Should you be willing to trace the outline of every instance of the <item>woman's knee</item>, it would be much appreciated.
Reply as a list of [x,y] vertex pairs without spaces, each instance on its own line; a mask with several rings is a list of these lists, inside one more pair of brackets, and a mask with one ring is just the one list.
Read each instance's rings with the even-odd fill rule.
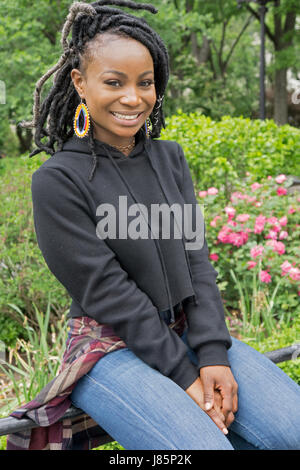
[[90,372],[79,381],[72,394],[72,400],[75,406],[81,408],[100,424],[103,428],[127,449],[141,448],[176,449],[232,449],[230,443],[204,411],[174,382],[138,359],[129,349],[112,353],[110,360],[101,363],[102,359],[93,368]]
[[261,448],[274,449],[298,449],[300,445],[300,387],[286,374],[266,357],[246,344],[233,337],[233,344],[229,351],[229,359],[231,363],[233,374],[239,386],[238,394],[239,398],[239,408],[232,428]]

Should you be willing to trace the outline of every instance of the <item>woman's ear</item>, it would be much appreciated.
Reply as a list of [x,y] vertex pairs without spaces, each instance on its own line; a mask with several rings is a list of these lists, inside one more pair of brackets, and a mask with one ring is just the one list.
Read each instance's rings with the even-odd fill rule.
[[70,74],[75,88],[79,95],[83,100],[84,96],[84,78],[80,70],[75,68],[76,69],[72,69],[71,74]]

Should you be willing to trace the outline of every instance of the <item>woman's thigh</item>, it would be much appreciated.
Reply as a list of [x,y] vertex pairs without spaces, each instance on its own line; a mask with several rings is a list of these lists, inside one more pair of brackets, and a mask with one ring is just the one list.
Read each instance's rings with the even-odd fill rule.
[[189,396],[183,389],[170,379],[140,360],[128,347],[109,353],[99,360],[91,370],[78,381],[71,395],[71,399],[74,405],[82,409],[90,416],[111,436],[127,450],[168,450],[173,449],[182,450],[189,449],[200,450],[204,449],[211,450],[234,450],[227,438],[207,415]]
[[[262,449],[300,449],[300,387],[294,381],[269,359],[251,347],[232,337],[232,347],[227,351],[233,375],[238,384],[238,411],[235,415],[235,419],[229,430],[257,448]],[[192,362],[196,363],[197,359],[194,351],[189,348],[189,356]],[[182,338],[186,342],[186,331]]]

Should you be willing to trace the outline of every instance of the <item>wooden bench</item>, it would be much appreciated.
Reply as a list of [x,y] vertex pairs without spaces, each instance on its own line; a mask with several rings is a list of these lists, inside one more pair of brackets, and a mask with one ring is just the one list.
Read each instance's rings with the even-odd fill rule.
[[[0,418],[0,436],[6,435],[17,432],[38,427],[39,426],[30,419],[26,418],[19,419],[12,417]],[[300,343],[291,346],[271,351],[264,353],[272,362],[277,363],[286,361],[300,357]],[[60,421],[66,418],[75,417],[83,414],[83,410],[71,406],[60,420]],[[115,441],[112,437],[107,434],[105,430],[103,430],[103,441],[99,445]]]

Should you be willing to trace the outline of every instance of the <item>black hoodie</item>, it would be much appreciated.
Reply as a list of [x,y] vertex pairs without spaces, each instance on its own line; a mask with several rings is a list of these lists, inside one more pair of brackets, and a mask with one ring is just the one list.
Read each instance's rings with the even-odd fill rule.
[[[144,204],[150,215],[150,204],[180,204],[197,205],[191,174],[181,146],[174,141],[147,139],[140,130],[136,136],[136,145],[128,157],[108,144],[95,140],[96,158],[92,155],[88,145],[88,137],[80,139],[75,135],[66,142],[61,151],[57,151],[32,174],[32,194],[34,223],[38,244],[49,269],[66,289],[72,299],[69,315],[73,317],[88,316],[113,327],[115,332],[139,358],[171,379],[185,390],[197,379],[200,367],[211,365],[229,365],[227,351],[231,344],[231,339],[225,323],[222,301],[216,282],[217,272],[209,261],[206,239],[201,249],[185,249],[186,238],[181,225],[182,237],[177,239],[171,236],[168,240],[152,237],[148,230],[147,238],[120,237],[119,216],[124,217],[124,199],[129,207],[136,203]],[[197,368],[188,358],[186,345],[161,317],[160,312],[171,309],[171,322],[175,321],[174,306],[182,301],[187,319],[189,344],[195,351],[199,360]],[[104,238],[100,223],[99,215],[104,215],[105,203],[116,209],[116,238]],[[127,221],[132,222],[128,210]]]

